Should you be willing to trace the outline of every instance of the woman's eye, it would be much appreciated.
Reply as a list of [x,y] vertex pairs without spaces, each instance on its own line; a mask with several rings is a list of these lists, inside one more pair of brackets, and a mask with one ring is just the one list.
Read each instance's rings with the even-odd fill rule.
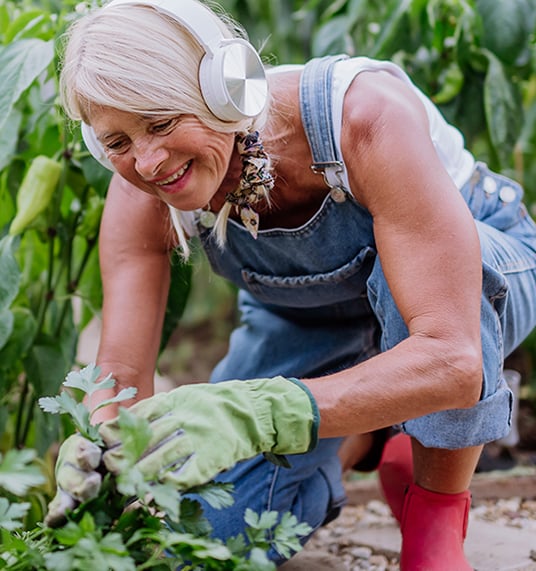
[[113,141],[107,142],[105,146],[106,150],[112,153],[117,153],[121,152],[126,149],[126,141],[120,139]]

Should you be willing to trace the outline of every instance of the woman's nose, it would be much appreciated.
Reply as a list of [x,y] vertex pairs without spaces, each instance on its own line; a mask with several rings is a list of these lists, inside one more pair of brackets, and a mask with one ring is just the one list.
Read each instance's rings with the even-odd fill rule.
[[155,141],[151,142],[144,142],[135,146],[135,169],[140,176],[146,180],[150,180],[158,174],[161,166],[169,156],[168,153],[164,147]]

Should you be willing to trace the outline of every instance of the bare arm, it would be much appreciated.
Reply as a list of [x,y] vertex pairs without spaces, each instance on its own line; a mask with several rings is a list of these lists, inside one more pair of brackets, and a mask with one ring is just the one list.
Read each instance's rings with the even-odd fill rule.
[[320,379],[307,381],[321,408],[321,437],[338,436],[368,431],[440,410],[472,406],[478,400],[481,386],[480,309],[481,285],[481,257],[478,237],[472,217],[461,196],[439,160],[429,136],[427,116],[421,103],[408,87],[386,74],[376,75],[371,82],[369,73],[357,78],[346,97],[342,144],[353,191],[356,197],[372,213],[377,247],[383,270],[396,304],[409,330],[409,338],[391,349],[355,367]]
[[[169,286],[169,271],[170,225],[167,207],[158,200],[140,191],[115,174],[110,185],[100,231],[99,247],[104,299],[102,317],[102,331],[97,360],[104,373],[112,372],[118,383],[117,389],[134,385],[138,390],[136,401],[153,395],[153,380]],[[117,411],[108,406],[96,420],[114,417]],[[95,396],[99,400],[111,396],[100,390]]]

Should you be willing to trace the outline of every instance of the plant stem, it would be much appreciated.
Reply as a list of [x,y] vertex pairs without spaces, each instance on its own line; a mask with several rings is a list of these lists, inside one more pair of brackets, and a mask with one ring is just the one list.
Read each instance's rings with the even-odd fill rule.
[[138,570],[148,569],[154,567],[154,563],[159,559],[163,552],[164,551],[160,548],[156,548],[155,550],[149,559],[144,563],[138,564],[136,567],[137,571]]
[[15,448],[22,448],[24,444],[24,441],[21,437],[22,428],[23,420],[22,418],[24,413],[26,399],[29,392],[29,382],[26,374],[23,381],[22,388],[20,394],[17,410],[15,430]]
[[48,236],[48,263],[47,267],[46,290],[39,308],[36,331],[36,337],[41,332],[44,326],[46,312],[50,303],[54,295],[53,282],[52,278],[54,269],[54,254],[55,232],[49,229]]
[[26,443],[30,429],[33,418],[33,409],[36,403],[36,398],[33,394],[29,399],[26,417],[22,433],[22,443]]
[[91,254],[97,242],[94,238],[86,241],[86,248],[77,272],[73,279],[69,279],[71,264],[69,264],[69,269],[67,277],[68,281],[66,288],[68,294],[69,294],[63,304],[59,320],[56,326],[55,335],[60,336],[62,326],[68,312],[71,302],[71,296],[76,290],[89,260]]

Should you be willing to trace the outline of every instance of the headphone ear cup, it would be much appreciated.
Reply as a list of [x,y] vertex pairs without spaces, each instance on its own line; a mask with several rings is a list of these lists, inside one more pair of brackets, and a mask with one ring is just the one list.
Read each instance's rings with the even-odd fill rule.
[[264,67],[256,50],[246,40],[236,39],[224,41],[212,54],[208,53],[202,58],[199,70],[199,81],[202,95],[208,107],[215,116],[224,121],[238,121],[255,117],[261,113],[266,105],[268,94],[268,87]]
[[115,172],[115,169],[106,154],[92,127],[83,122],[82,122],[81,126],[82,138],[88,150],[91,154],[99,163],[110,171]]

